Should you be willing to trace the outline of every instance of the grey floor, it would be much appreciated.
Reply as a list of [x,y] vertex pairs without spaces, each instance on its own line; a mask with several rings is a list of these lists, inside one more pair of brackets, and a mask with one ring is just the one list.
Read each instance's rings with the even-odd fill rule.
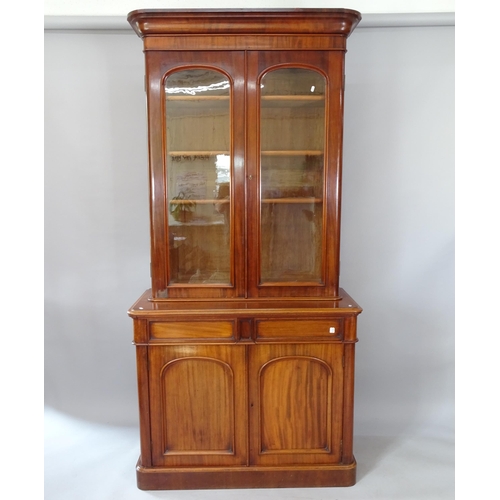
[[341,500],[346,499],[369,500],[450,500],[455,498],[454,486],[455,482],[454,465],[455,447],[452,439],[417,436],[399,437],[359,436],[355,437],[355,453],[358,464],[358,480],[356,486],[345,488],[223,490],[163,491],[146,492],[137,489],[135,481],[135,465],[139,452],[138,431],[137,427],[113,427],[78,420],[48,408],[45,412],[45,500],[127,500],[131,499],[212,500],[238,499],[281,500]]

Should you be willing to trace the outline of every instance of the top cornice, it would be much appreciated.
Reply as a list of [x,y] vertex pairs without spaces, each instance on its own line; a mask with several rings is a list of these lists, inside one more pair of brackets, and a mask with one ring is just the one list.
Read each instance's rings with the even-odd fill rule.
[[354,10],[344,9],[210,9],[168,10],[149,9],[132,11],[126,18],[134,30],[141,38],[149,36],[199,34],[210,35],[239,34],[321,34],[349,36],[361,19],[361,14]]

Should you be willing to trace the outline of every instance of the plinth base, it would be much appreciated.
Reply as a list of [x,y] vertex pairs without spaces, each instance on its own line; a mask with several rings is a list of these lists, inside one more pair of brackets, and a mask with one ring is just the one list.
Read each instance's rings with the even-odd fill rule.
[[206,489],[265,488],[345,487],[354,485],[356,481],[356,463],[323,466],[269,467],[241,467],[173,468],[143,467],[139,459],[137,466],[137,480],[138,488],[142,490],[173,490]]

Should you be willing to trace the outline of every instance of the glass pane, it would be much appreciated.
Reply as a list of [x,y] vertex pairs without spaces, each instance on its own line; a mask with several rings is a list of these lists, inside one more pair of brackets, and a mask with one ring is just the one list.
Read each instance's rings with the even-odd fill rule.
[[322,283],[323,211],[325,126],[325,77],[315,71],[296,68],[289,68],[270,71],[261,79],[261,172],[261,282],[281,282]]
[[166,80],[166,120],[167,194],[169,241],[169,284],[230,284],[231,255],[230,186],[231,177],[230,136],[230,82],[226,76],[216,71],[204,69],[190,69],[173,73]]

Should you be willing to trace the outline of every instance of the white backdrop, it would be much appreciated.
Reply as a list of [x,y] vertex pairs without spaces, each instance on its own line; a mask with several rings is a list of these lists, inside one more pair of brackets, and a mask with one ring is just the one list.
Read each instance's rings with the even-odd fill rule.
[[[341,261],[341,284],[365,309],[359,320],[356,401],[356,431],[368,434],[410,432],[436,426],[453,427],[454,309],[454,66],[453,27],[359,29],[349,38],[346,70],[344,183]],[[118,423],[134,423],[137,417],[132,324],[125,311],[149,285],[149,245],[146,124],[142,45],[136,34],[77,34],[47,33],[45,71],[45,192],[46,402],[51,406],[85,418]]]
[[[421,27],[356,29],[348,41],[346,75],[341,284],[365,310],[359,318],[356,377],[355,436],[453,436],[454,414],[454,26]],[[149,285],[149,241],[146,125],[142,42],[133,32],[46,32],[45,41],[45,402],[49,408],[88,422],[136,426],[138,416],[132,324],[125,311]]]
[[44,0],[44,13],[48,16],[125,16],[130,10],[149,8],[265,8],[348,8],[357,10],[363,13],[406,13],[455,12],[455,0],[318,0],[305,2],[304,0],[253,0],[248,6],[240,0],[212,0],[209,7],[204,0],[170,0],[167,5],[164,0],[88,0],[84,2],[77,0]]

